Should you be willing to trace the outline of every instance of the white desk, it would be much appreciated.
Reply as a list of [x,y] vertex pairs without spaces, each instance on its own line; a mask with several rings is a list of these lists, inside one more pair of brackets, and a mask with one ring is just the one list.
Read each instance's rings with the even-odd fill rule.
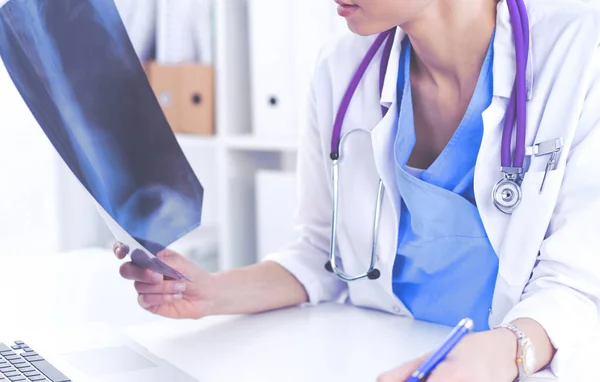
[[121,264],[108,249],[91,249],[59,255],[44,255],[8,253],[0,255],[0,313],[8,311],[13,314],[0,316],[0,327],[30,326],[49,327],[63,327],[84,324],[93,321],[102,321],[117,326],[129,325],[160,320],[137,306],[137,295],[130,282],[121,278],[118,271]]
[[[374,381],[381,372],[391,369],[436,347],[442,342],[452,328],[424,323],[379,312],[347,306],[327,304],[314,307],[289,309],[247,317],[209,318],[204,320],[173,323],[165,322],[145,324],[125,329],[125,333],[157,355],[168,360],[202,382],[251,381],[286,381],[293,382],[316,381],[334,381],[355,382]],[[566,382],[596,382],[600,380],[597,374],[589,375],[589,364],[580,363],[572,365],[576,372]],[[556,381],[548,373],[541,373],[523,382],[545,382]]]
[[373,381],[380,373],[433,348],[446,336],[450,329],[398,318],[391,315],[344,306],[324,305],[316,307],[291,309],[246,317],[214,318],[193,322],[148,324],[128,329],[126,333],[158,356],[169,359],[172,363],[202,381]]
[[[0,289],[2,297],[0,312],[10,311],[14,314],[0,316],[0,331],[4,334],[27,325],[37,328],[78,325],[93,321],[107,322],[118,327],[152,352],[184,370],[202,382],[239,381],[346,381],[374,381],[378,374],[432,349],[444,339],[450,328],[427,324],[378,312],[346,306],[326,305],[310,308],[296,308],[245,317],[215,317],[194,321],[178,321],[164,319],[150,315],[137,306],[135,293],[130,282],[120,279],[118,272],[119,263],[107,250],[90,250],[59,256],[0,256]],[[600,375],[593,362],[599,358],[596,353],[582,357],[586,352],[585,348],[570,367],[572,377],[564,382],[600,382]]]

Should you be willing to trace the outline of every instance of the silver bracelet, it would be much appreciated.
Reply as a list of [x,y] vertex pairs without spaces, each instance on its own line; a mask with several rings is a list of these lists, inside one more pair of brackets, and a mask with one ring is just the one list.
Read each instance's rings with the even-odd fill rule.
[[534,344],[525,333],[513,324],[504,324],[495,327],[494,329],[499,329],[501,328],[509,330],[514,334],[517,340],[517,350],[516,361],[519,372],[519,380],[522,380],[525,376],[529,376],[533,374],[535,370],[536,360],[536,354]]

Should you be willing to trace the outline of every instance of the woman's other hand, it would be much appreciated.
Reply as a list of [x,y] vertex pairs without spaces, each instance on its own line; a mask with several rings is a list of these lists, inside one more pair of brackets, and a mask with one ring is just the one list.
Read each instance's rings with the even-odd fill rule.
[[[495,330],[470,335],[464,339],[450,354],[430,375],[426,381],[431,382],[511,382],[515,380],[518,374],[516,362],[517,346],[516,339],[512,333],[505,330]],[[428,356],[426,355],[409,362],[379,377],[378,382],[405,382]]]
[[[515,381],[518,375],[517,358],[517,340],[515,335],[507,329],[501,328],[470,335],[464,338],[449,355],[431,374],[427,380],[429,382],[510,382]],[[543,327],[535,320],[528,318],[519,318],[512,323],[524,332],[534,344],[536,357],[536,363],[533,370],[539,371],[551,362],[556,351]],[[419,359],[411,361],[381,376],[377,382],[404,382],[419,366],[426,356]]]

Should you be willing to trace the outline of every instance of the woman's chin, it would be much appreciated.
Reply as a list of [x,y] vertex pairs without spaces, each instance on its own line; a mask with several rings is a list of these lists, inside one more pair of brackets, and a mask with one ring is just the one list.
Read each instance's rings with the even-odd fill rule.
[[382,28],[381,25],[374,25],[370,23],[363,22],[351,20],[348,20],[347,24],[350,31],[357,35],[362,36],[369,36],[381,33],[389,28]]

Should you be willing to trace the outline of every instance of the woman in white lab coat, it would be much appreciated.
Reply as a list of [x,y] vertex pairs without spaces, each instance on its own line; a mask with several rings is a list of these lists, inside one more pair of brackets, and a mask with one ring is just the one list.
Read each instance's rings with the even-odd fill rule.
[[[127,263],[120,268],[124,278],[135,280],[141,307],[165,317],[199,317],[232,313],[252,313],[305,303],[327,302],[346,295],[353,304],[452,326],[461,315],[475,318],[477,332],[466,338],[431,375],[430,382],[475,381],[511,381],[521,375],[547,368],[560,376],[574,344],[596,327],[600,294],[600,126],[600,5],[584,0],[526,0],[531,32],[525,76],[527,164],[522,182],[520,204],[510,215],[498,209],[491,196],[500,178],[503,125],[517,76],[514,31],[511,24],[509,0],[338,0],[340,13],[353,33],[325,47],[316,68],[299,156],[299,182],[298,241],[258,265],[210,275],[173,252],[165,251],[160,257],[193,280],[188,283],[169,281]],[[356,69],[378,34],[396,26],[388,60],[379,51],[358,85],[344,119],[342,134],[361,129],[369,134],[356,134],[341,146],[336,254],[337,265],[353,276],[369,269],[379,179],[383,187],[375,258],[376,276],[346,283],[324,268],[329,256],[333,194],[330,152],[332,131],[337,112]],[[385,381],[404,381],[419,364],[418,359],[380,377]],[[117,244],[114,252],[122,259],[128,250]],[[524,338],[534,345],[535,353],[522,348]],[[388,65],[380,77],[381,60]]]

